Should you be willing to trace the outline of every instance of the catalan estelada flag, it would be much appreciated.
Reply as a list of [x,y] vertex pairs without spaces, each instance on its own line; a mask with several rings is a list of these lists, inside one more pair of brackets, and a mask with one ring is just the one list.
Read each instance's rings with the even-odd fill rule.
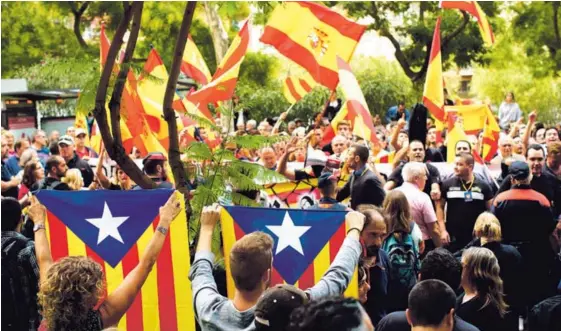
[[238,78],[240,67],[248,48],[250,35],[249,30],[249,20],[244,23],[242,28],[230,46],[225,56],[219,65],[212,79],[212,81],[200,89],[189,94],[185,97],[195,105],[199,104],[205,106],[209,103],[214,103],[227,100],[232,98]]
[[[52,256],[54,261],[67,256],[87,256],[101,265],[104,273],[107,293],[111,293],[122,283],[124,278],[138,265],[139,261],[156,230],[159,219],[159,207],[163,206],[174,191],[162,189],[158,190],[116,191],[107,190],[70,192],[49,190],[42,190],[36,196],[47,209],[46,230]],[[118,324],[118,329],[135,331],[150,330],[195,330],[195,324],[191,290],[188,274],[190,261],[185,212],[180,212],[171,225],[157,262],[130,308]],[[182,196],[178,199],[184,208]]]
[[490,25],[484,12],[478,4],[477,1],[440,1],[441,8],[448,9],[457,9],[462,10],[467,12],[476,18],[478,22],[479,29],[481,33],[483,41],[487,45],[491,45],[495,43],[495,38]]
[[185,48],[182,59],[181,68],[181,72],[190,77],[198,83],[202,85],[206,85],[211,79],[211,75],[206,63],[199,50],[193,40],[189,34]]
[[348,107],[348,112],[353,122],[353,133],[358,136],[374,144],[378,144],[379,142],[377,138],[371,115],[367,104],[358,82],[355,76],[352,72],[350,65],[341,58],[337,56],[337,62],[339,70],[340,86],[346,98],[346,101],[344,107]]
[[440,39],[440,28],[441,18],[439,17],[436,24],[431,47],[429,60],[423,94],[423,103],[428,109],[435,119],[441,123],[445,123],[444,100],[444,87],[442,71],[441,46]]
[[283,93],[286,99],[292,104],[293,104],[299,101],[317,85],[311,76],[307,73],[300,76],[288,76],[283,82]]
[[336,56],[341,57],[344,61],[349,62],[362,35],[368,27],[356,23],[322,5],[311,2],[284,2],[276,7],[260,39],[264,43],[273,46],[282,54],[306,69],[317,83],[321,84],[332,90],[336,88],[339,80]]
[[[229,253],[234,243],[246,234],[258,231],[262,231],[269,234],[275,241],[273,249],[273,265],[271,275],[271,286],[284,283],[294,285],[304,290],[309,288],[316,284],[330,267],[346,236],[345,211],[325,211],[239,207],[225,207],[222,212],[221,220],[227,281],[228,297],[233,298],[235,289],[233,279],[231,278]],[[355,272],[344,295],[357,297],[358,292],[357,273]]]

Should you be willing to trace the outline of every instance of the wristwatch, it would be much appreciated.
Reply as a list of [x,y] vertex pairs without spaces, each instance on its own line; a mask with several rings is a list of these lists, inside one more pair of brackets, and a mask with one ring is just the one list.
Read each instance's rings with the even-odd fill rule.
[[41,229],[46,229],[45,225],[43,224],[38,224],[40,223],[36,224],[35,224],[33,228],[33,232],[36,232]]

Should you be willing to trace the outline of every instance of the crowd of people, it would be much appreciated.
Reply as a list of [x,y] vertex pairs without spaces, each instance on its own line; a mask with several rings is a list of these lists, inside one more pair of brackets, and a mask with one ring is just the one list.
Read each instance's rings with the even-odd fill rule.
[[[500,135],[498,152],[490,163],[500,165],[502,172],[496,179],[484,171],[478,171],[474,154],[482,152],[482,133],[448,147],[445,133],[440,140],[430,118],[426,123],[426,142],[409,138],[411,115],[402,102],[388,110],[384,125],[379,117],[373,118],[379,143],[374,145],[354,135],[351,121],[339,121],[332,138],[324,139],[331,125],[328,118],[290,121],[284,125],[286,113],[275,119],[238,121],[234,135],[286,136],[261,150],[241,148],[232,143],[225,146],[241,160],[255,162],[294,181],[316,177],[320,198],[310,209],[346,211],[347,236],[333,263],[317,284],[304,291],[286,283],[270,287],[274,240],[267,232],[249,233],[235,243],[229,254],[235,293],[233,300],[226,298],[224,277],[218,277],[211,247],[212,236],[220,214],[220,205],[205,206],[200,219],[201,226],[190,272],[197,327],[203,330],[501,330],[561,330],[561,157],[560,124],[551,127],[538,122],[534,111],[524,123],[518,106],[513,106],[514,95],[509,95],[499,110]],[[111,175],[102,170],[107,158],[103,150],[98,154],[86,145],[87,132],[71,127],[61,136],[56,130],[48,136],[42,129],[16,141],[10,131],[2,130],[2,243],[3,285],[5,261],[9,272],[20,276],[3,291],[17,298],[8,315],[26,317],[8,320],[20,329],[35,330],[41,326],[49,330],[101,330],[116,324],[132,303],[159,254],[170,223],[181,209],[173,196],[160,211],[160,224],[138,266],[125,278],[122,284],[98,304],[103,290],[101,267],[86,257],[70,257],[52,262],[45,230],[45,209],[32,194],[40,190],[120,190],[141,189],[119,168]],[[161,153],[150,153],[142,159],[143,170],[159,188],[174,188],[166,177],[167,160]],[[357,299],[341,297],[358,267],[359,294]],[[454,153],[453,173],[445,177],[432,163],[446,161],[448,153]],[[379,163],[391,163],[393,171],[388,176],[376,170]],[[207,142],[209,129],[198,128],[200,139]],[[242,192],[258,202],[260,192]],[[97,158],[97,165],[93,171],[88,161]],[[197,177],[188,184],[196,191]]]

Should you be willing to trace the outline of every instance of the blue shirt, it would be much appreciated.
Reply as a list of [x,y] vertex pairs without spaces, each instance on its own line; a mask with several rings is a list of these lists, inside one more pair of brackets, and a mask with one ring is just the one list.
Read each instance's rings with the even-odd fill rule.
[[[398,107],[397,105],[389,108],[387,111],[385,119],[387,123],[389,123],[393,121],[398,121],[400,118],[402,116],[398,114]],[[410,116],[410,112],[406,109],[404,110],[405,114],[405,120],[409,122]]]
[[19,164],[19,157],[16,156],[18,155],[14,155],[9,158],[8,159],[5,163],[6,168],[11,176],[15,176],[22,170]]

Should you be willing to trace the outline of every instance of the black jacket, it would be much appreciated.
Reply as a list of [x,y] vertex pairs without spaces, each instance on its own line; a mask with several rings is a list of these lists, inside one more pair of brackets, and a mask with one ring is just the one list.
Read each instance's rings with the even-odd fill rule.
[[79,169],[82,175],[83,180],[84,182],[84,186],[87,187],[93,182],[94,176],[93,170],[92,170],[87,161],[83,160],[75,153],[74,152],[74,157],[70,160],[67,163],[68,168],[71,169]]
[[[367,168],[366,167],[361,175],[352,174],[349,180],[337,194],[337,200],[340,202],[351,196],[351,208],[356,210],[357,206],[361,204],[372,204],[380,207],[385,197],[385,192],[379,179],[372,171]],[[350,187],[352,182],[352,188]]]

